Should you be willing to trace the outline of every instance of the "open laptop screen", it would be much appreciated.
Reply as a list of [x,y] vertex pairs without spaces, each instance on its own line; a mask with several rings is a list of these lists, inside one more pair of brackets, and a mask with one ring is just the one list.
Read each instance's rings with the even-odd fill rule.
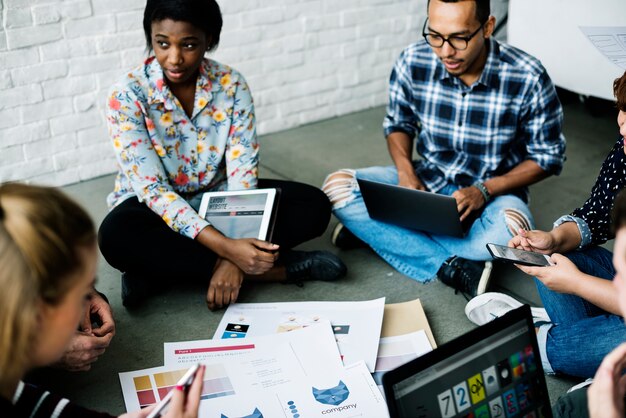
[[414,361],[413,373],[409,370],[411,363],[406,364],[405,377],[400,374],[391,377],[390,392],[385,385],[387,398],[392,416],[405,417],[532,417],[551,416],[549,399],[538,352],[534,328],[528,318],[530,314],[528,307],[522,307],[520,312],[515,315],[517,319],[504,317],[498,319],[498,324],[488,324],[465,335]]

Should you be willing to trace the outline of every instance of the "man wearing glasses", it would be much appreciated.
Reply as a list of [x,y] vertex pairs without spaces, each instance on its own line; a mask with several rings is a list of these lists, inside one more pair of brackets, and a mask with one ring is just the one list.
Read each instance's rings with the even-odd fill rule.
[[[340,222],[333,234],[333,243],[344,250],[367,244],[399,272],[424,283],[436,277],[470,296],[485,293],[491,270],[490,256],[484,245],[490,242],[505,245],[520,228],[531,229],[534,224],[528,206],[528,186],[560,171],[564,162],[565,140],[561,132],[562,110],[552,83],[540,62],[522,51],[492,39],[496,19],[490,15],[489,0],[431,0],[428,4],[428,18],[423,27],[423,39],[405,49],[396,62],[390,77],[389,102],[383,127],[394,166],[365,168],[357,170],[343,169],[329,175],[323,187],[333,204],[334,212]],[[477,217],[464,238],[428,234],[370,220],[354,177],[454,196],[461,219]],[[421,160],[412,160],[414,141]]]

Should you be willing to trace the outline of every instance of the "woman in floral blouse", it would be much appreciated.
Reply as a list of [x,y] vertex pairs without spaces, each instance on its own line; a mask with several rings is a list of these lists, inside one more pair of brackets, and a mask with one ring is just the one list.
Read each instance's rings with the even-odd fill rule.
[[[346,274],[346,267],[334,254],[322,251],[307,252],[291,250],[294,246],[323,234],[330,217],[330,205],[325,195],[317,188],[296,182],[258,179],[258,144],[252,97],[245,79],[234,69],[204,57],[205,52],[215,49],[219,41],[222,21],[219,5],[213,0],[147,0],[143,24],[148,46],[155,54],[113,86],[108,98],[107,121],[119,167],[114,190],[107,199],[111,210],[100,228],[100,247],[107,261],[122,272],[122,297],[125,307],[137,304],[149,289],[159,288],[158,282],[186,279],[209,281],[207,302],[210,309],[219,308],[235,301],[244,278],[298,283],[305,279],[334,280]],[[202,193],[207,191],[270,188],[281,188],[280,204],[274,231],[274,243],[251,239],[228,239],[197,214]]]

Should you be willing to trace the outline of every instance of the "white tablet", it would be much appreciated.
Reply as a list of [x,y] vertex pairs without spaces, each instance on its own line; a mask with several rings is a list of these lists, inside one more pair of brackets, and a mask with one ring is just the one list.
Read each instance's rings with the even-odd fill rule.
[[277,189],[270,189],[262,189],[215,192],[207,192],[203,194],[199,214],[214,227],[226,236],[233,239],[246,238],[256,238],[262,240],[270,240],[273,227],[273,214],[277,205]]

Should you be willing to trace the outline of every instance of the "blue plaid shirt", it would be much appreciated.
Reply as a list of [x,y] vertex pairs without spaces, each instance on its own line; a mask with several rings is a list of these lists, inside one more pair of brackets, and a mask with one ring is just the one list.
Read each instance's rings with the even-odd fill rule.
[[[448,184],[465,186],[497,176],[503,175],[525,160],[530,159],[547,172],[556,174],[560,172],[565,159],[565,139],[561,132],[563,114],[555,89],[545,70],[539,61],[518,49],[491,39],[488,45],[489,51],[486,63],[479,80],[469,87],[456,77],[451,76],[426,42],[422,41],[407,47],[396,62],[390,78],[389,102],[383,126],[385,135],[400,131],[417,138],[416,149],[422,159],[415,162],[416,172],[426,187],[435,193]],[[527,201],[527,188],[513,193]]]

